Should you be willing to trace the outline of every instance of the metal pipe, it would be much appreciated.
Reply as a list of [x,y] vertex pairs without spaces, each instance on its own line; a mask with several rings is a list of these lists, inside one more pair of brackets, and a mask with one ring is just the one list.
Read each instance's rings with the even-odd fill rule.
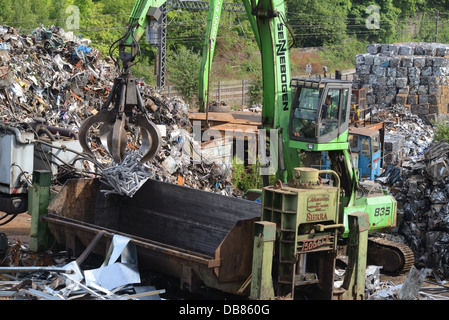
[[36,297],[40,299],[49,300],[64,300],[57,296],[54,296],[40,291],[33,289],[19,289],[19,292],[23,292]]
[[28,267],[24,266],[25,267],[0,267],[0,273],[12,273],[33,272],[47,272],[66,273],[73,274],[74,270],[69,269],[62,267],[57,267],[49,266],[51,267],[37,266],[32,266]]
[[43,125],[39,125],[36,130],[39,137],[41,134],[45,134],[49,137],[51,141],[56,141],[56,138],[54,136],[47,127]]
[[307,254],[300,254],[299,257],[298,261],[297,274],[302,274],[306,273],[307,258]]
[[49,131],[53,134],[57,134],[55,133],[59,132],[59,134],[63,136],[72,138],[76,140],[78,140],[78,136],[73,130],[64,128],[61,128],[53,126],[46,126]]
[[336,172],[332,170],[321,170],[320,169],[319,174],[325,173],[329,173],[332,174],[335,179],[336,183],[336,187],[340,188],[340,178]]
[[113,99],[115,94],[115,91],[118,86],[117,78],[114,82],[113,86],[107,97],[107,98],[103,104],[101,108],[102,109],[107,109],[109,105]]
[[29,144],[33,142],[33,139],[30,139],[26,138],[23,136],[21,131],[17,128],[0,122],[0,128],[4,129],[5,131],[9,131],[14,133],[18,142],[24,144]]

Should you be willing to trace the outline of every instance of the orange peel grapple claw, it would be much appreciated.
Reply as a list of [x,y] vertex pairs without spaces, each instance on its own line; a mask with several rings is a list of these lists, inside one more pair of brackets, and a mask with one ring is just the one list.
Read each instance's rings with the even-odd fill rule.
[[[152,159],[159,152],[161,145],[161,138],[160,133],[156,125],[150,120],[144,107],[140,93],[137,87],[137,81],[131,74],[123,74],[115,79],[113,87],[104,103],[98,113],[86,119],[80,127],[79,136],[79,141],[85,153],[95,156],[89,145],[88,138],[89,129],[96,124],[103,123],[99,128],[99,137],[101,142],[109,154],[116,163],[121,163],[125,155],[128,144],[127,133],[127,129],[130,124],[134,125],[140,129],[141,139],[140,147],[137,151],[142,155],[141,162],[146,162]],[[109,108],[112,103],[113,107]]]

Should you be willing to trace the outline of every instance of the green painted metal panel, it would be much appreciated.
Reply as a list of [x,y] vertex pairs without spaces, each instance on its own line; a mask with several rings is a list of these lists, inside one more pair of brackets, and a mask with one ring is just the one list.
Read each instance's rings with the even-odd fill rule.
[[146,15],[151,7],[160,8],[167,0],[138,0],[133,8],[133,9],[128,22],[130,26],[131,25],[135,27],[132,33],[126,35],[126,38],[124,42],[125,45],[131,45],[133,42],[133,36],[136,41],[139,41],[144,34],[149,23],[149,17]]
[[350,233],[349,231],[349,240],[348,253],[349,257],[348,266],[346,269],[344,281],[342,287],[346,290],[341,298],[344,300],[363,300],[365,295],[365,280],[367,259],[368,239],[368,229],[369,223],[368,214],[364,212],[355,212],[348,215]]
[[312,151],[324,151],[343,150],[347,150],[349,146],[350,145],[346,142],[334,142],[326,144],[320,144],[304,142],[290,140],[288,144],[289,147],[293,149],[298,149]]
[[254,236],[253,257],[250,299],[269,300],[274,299],[274,290],[272,282],[272,258],[274,250],[274,245],[276,230],[276,225],[270,222],[263,221],[254,223]]
[[30,250],[36,252],[46,250],[48,246],[48,237],[49,235],[47,223],[42,221],[41,217],[47,214],[51,196],[50,192],[51,178],[51,172],[47,171],[33,171],[33,185],[28,188],[28,211],[31,216],[30,241]]
[[348,223],[348,214],[360,211],[369,213],[370,228],[370,232],[378,232],[395,226],[396,224],[397,203],[393,196],[389,195],[377,195],[379,196],[363,197],[356,200],[355,205],[346,207],[344,209],[344,223],[346,227],[345,232],[345,236],[347,236],[349,232]]

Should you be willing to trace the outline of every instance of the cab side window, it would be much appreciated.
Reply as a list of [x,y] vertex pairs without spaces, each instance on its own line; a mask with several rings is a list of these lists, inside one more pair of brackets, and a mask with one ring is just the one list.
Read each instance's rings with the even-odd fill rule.
[[378,136],[374,136],[373,138],[372,136],[371,142],[372,144],[373,154],[377,153],[380,149],[380,145],[379,138]]
[[349,89],[346,89],[342,90],[342,106],[340,122],[340,126],[341,126],[347,123],[348,120],[346,116],[348,103],[349,93]]
[[321,113],[322,125],[320,133],[321,136],[328,134],[337,129],[338,125],[339,114],[341,94],[339,89],[329,89],[324,105],[322,106]]
[[370,156],[370,145],[369,140],[365,138],[365,139],[362,140],[362,155],[369,156]]

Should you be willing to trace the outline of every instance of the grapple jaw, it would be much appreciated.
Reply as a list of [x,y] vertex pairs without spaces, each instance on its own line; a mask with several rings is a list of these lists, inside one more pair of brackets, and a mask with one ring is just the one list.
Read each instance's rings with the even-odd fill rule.
[[[155,124],[151,122],[143,105],[142,99],[136,83],[136,79],[129,74],[125,74],[115,79],[114,85],[108,97],[98,113],[86,119],[80,127],[79,136],[79,141],[85,153],[95,156],[88,141],[90,129],[97,124],[101,124],[99,128],[99,139],[106,150],[116,163],[121,163],[125,155],[128,144],[127,132],[132,126],[140,128],[140,136],[141,140],[138,152],[142,155],[141,162],[146,162],[152,159],[160,150],[161,142],[160,132]],[[112,103],[113,107],[109,107]]]

